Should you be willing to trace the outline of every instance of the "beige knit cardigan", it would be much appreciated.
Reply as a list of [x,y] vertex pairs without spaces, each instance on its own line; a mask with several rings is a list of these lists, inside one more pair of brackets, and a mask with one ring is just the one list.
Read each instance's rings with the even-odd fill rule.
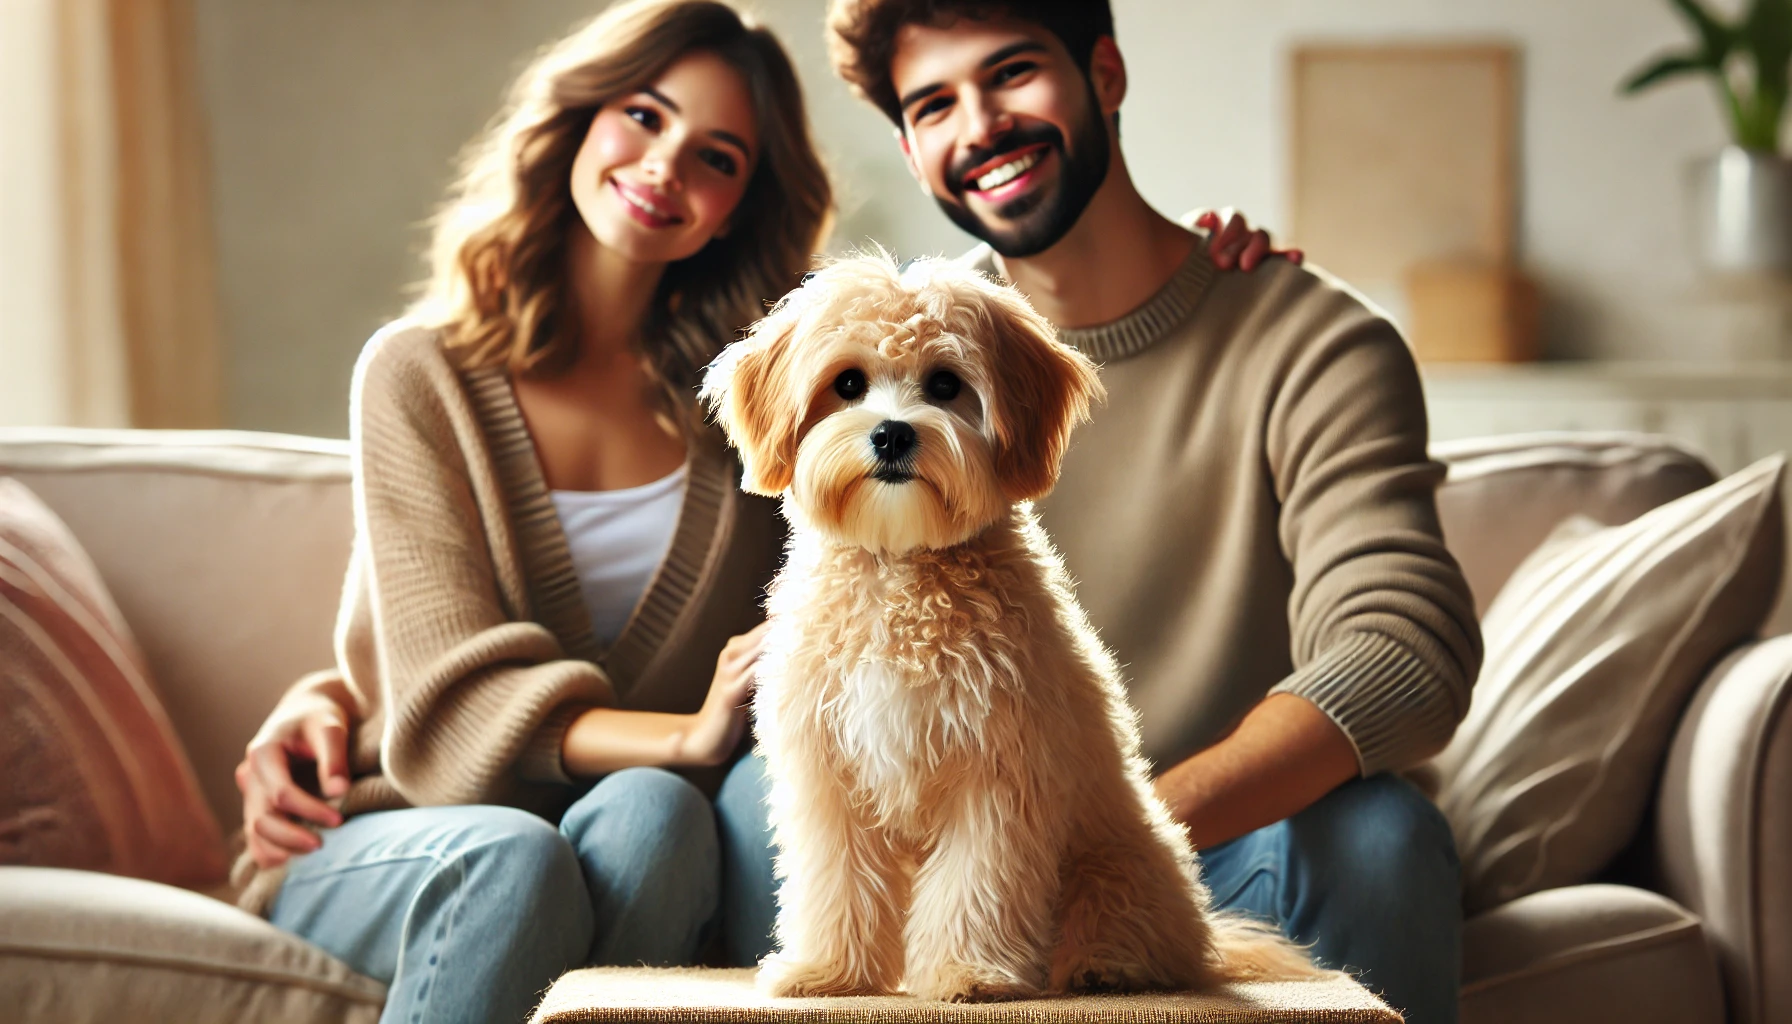
[[[763,618],[761,598],[780,558],[783,531],[774,504],[739,491],[737,465],[719,437],[706,429],[689,444],[687,490],[669,552],[614,644],[605,649],[594,634],[566,541],[507,373],[500,369],[461,372],[446,357],[438,332],[401,322],[374,336],[359,359],[350,396],[355,541],[336,627],[336,667],[300,679],[282,700],[324,695],[349,710],[351,788],[341,807],[345,815],[412,806],[489,803],[520,807],[553,819],[577,793],[559,753],[566,728],[581,711],[599,705],[668,712],[692,712],[702,706],[722,645]],[[245,907],[262,911],[280,883],[279,872],[257,873],[246,855],[236,865]]]

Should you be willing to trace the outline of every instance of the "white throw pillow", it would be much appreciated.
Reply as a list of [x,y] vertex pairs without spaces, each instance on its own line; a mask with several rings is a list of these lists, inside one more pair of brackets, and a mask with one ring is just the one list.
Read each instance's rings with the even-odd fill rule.
[[1779,495],[1785,460],[1777,455],[1617,527],[1571,518],[1519,566],[1488,608],[1482,625],[1487,655],[1466,717],[1448,748],[1433,762],[1439,777],[1438,804],[1452,825],[1462,862],[1466,910],[1479,911],[1530,893],[1589,880],[1628,843],[1642,818],[1675,724],[1705,672],[1725,652],[1756,633],[1774,604],[1782,566],[1783,523]]

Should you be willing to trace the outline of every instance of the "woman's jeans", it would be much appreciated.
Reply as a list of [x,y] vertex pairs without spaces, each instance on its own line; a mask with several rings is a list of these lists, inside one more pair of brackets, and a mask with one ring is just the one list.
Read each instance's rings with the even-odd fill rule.
[[[567,812],[559,829],[526,812],[488,806],[411,809],[363,815],[325,834],[323,849],[294,860],[272,914],[274,923],[321,946],[361,972],[390,985],[383,1022],[521,1021],[560,972],[588,964],[695,963],[716,931],[726,961],[748,966],[769,950],[775,899],[762,763],[749,756],[730,773],[713,805],[685,780],[661,769],[631,769],[607,776]],[[1250,913],[1278,924],[1328,966],[1347,968],[1418,1024],[1443,1024],[1456,1020],[1460,921],[1457,862],[1449,830],[1434,807],[1409,785],[1388,775],[1350,782],[1289,820],[1202,852],[1199,860],[1218,907]]]
[[416,808],[360,815],[325,833],[321,850],[294,859],[270,915],[274,924],[309,940],[390,989],[381,1022],[523,1022],[547,987],[565,970],[587,965],[696,963],[714,937],[728,962],[749,966],[770,950],[774,890],[761,761],[748,756],[731,771],[713,804],[685,779],[663,769],[635,768],[607,775],[567,811],[558,829],[533,814],[492,805]]

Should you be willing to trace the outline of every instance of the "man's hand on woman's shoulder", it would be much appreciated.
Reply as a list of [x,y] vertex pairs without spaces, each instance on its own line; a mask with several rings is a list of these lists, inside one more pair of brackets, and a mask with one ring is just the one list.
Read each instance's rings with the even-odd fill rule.
[[1262,228],[1252,229],[1244,216],[1237,211],[1228,209],[1223,211],[1202,211],[1193,220],[1194,226],[1208,232],[1208,249],[1214,264],[1220,270],[1238,269],[1248,273],[1254,270],[1266,259],[1279,256],[1299,265],[1305,260],[1301,249],[1276,249],[1269,233]]

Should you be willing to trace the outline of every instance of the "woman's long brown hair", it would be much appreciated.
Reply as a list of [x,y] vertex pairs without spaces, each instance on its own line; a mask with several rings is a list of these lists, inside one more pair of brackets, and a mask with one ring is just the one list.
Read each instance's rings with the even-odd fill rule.
[[465,155],[461,176],[434,221],[431,275],[409,314],[444,329],[449,355],[464,369],[504,366],[513,374],[553,371],[564,365],[576,346],[567,317],[566,260],[569,231],[583,229],[569,191],[572,163],[600,106],[647,86],[683,55],[697,50],[715,53],[738,71],[748,85],[759,128],[761,154],[727,232],[691,257],[668,265],[644,326],[641,344],[652,369],[682,410],[694,408],[692,391],[703,365],[765,311],[765,304],[797,284],[827,230],[833,206],[829,180],[811,140],[799,83],[784,49],[770,32],[717,0],[632,0],[612,7],[542,54],[518,79],[504,113]]

